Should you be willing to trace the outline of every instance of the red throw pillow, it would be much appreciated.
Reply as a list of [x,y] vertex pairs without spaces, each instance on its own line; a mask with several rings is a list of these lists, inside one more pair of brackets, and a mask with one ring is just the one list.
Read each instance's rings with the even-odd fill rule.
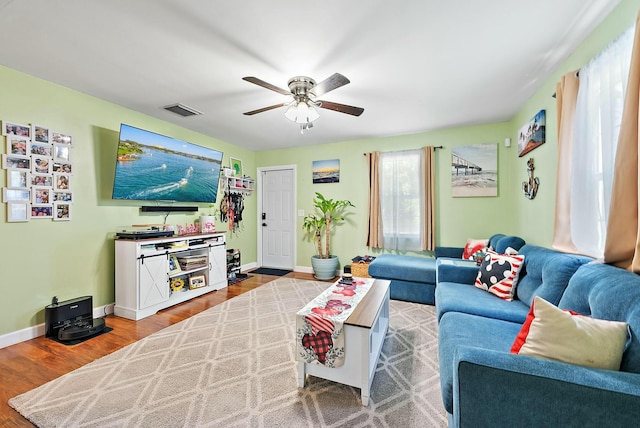
[[462,258],[466,260],[473,259],[474,254],[479,251],[483,251],[488,246],[489,240],[487,239],[468,239],[464,248]]

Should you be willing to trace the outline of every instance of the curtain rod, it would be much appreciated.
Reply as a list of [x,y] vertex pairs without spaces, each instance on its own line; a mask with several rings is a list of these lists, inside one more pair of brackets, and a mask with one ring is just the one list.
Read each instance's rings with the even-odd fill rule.
[[[440,145],[441,146],[434,146],[434,150],[439,149],[444,149],[444,146]],[[408,150],[404,150],[396,151],[397,152],[413,150],[416,150],[414,149],[406,149]],[[363,153],[364,156],[368,155],[366,154],[368,153]]]

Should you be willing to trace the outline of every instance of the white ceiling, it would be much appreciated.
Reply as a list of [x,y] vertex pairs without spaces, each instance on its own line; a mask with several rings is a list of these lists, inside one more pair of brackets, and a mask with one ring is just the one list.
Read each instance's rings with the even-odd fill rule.
[[[396,0],[327,0],[323,1],[287,0],[65,0],[0,0],[0,64],[254,151],[420,132],[436,129],[509,120],[564,59],[566,58],[620,0]],[[286,101],[287,97],[241,80],[243,76],[254,76],[285,89],[290,76],[307,75],[319,82],[335,72],[343,73],[352,82],[321,97],[326,100],[365,108],[360,118],[323,109],[314,127],[301,136],[297,126],[283,117],[284,107],[248,117],[243,112]],[[182,118],[161,108],[178,102],[197,109],[205,115]]]

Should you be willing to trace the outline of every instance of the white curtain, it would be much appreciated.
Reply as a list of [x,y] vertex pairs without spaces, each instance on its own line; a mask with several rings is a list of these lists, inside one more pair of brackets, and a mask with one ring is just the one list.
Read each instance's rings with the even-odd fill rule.
[[424,197],[424,183],[425,169],[423,151],[421,149],[396,152],[380,153],[380,196],[381,218],[384,248],[407,251],[422,251],[424,215],[425,211]]
[[580,253],[596,257],[603,257],[613,177],[616,147],[620,128],[625,92],[627,86],[634,32],[634,27],[624,33],[580,71],[580,83],[576,107],[572,156],[570,217],[571,227],[571,238],[575,246]]

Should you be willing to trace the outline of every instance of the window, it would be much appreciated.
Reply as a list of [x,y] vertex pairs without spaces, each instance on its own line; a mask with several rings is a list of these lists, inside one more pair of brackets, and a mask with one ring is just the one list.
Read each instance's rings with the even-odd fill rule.
[[603,257],[614,170],[615,156],[631,59],[631,54],[635,29],[631,27],[588,64],[580,70],[580,81],[575,115],[573,147],[571,154],[571,239],[579,252],[595,257]]
[[423,149],[395,152],[380,153],[380,197],[381,219],[384,248],[388,249],[418,251],[422,250],[425,206],[424,201],[424,179],[425,175]]

